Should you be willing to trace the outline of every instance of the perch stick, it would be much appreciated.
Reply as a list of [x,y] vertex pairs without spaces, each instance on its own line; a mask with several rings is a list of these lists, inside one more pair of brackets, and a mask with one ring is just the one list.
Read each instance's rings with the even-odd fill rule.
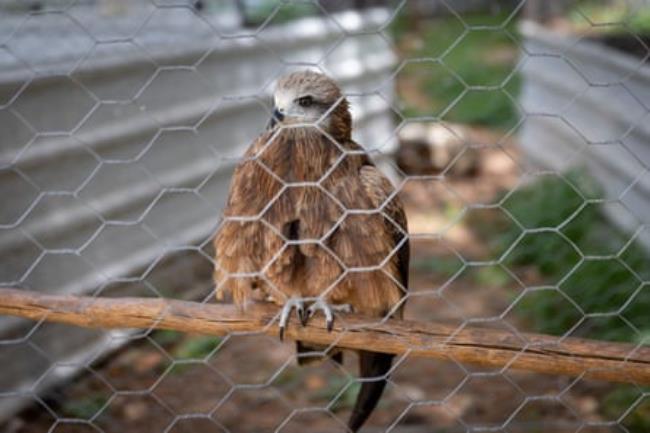
[[[346,314],[339,317],[332,332],[328,334],[322,317],[315,317],[303,328],[293,317],[285,337],[319,345],[334,345],[342,348],[370,350],[381,352],[442,359],[494,368],[522,370],[557,375],[650,385],[650,347],[569,337],[560,339],[554,336],[471,327],[457,327],[446,324],[389,319],[381,322],[355,314]],[[116,298],[52,295],[26,290],[0,289],[0,314],[25,318],[37,321],[55,322],[90,328],[117,329],[163,329],[191,333],[221,336],[233,333],[261,333],[277,337],[277,306],[270,304],[253,304],[243,312],[230,304],[211,304],[156,298]]]

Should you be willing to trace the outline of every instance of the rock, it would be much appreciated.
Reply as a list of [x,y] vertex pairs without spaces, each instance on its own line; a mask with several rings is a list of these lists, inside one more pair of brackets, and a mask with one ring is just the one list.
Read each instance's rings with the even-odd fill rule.
[[471,146],[469,130],[461,125],[445,123],[426,123],[414,122],[406,125],[398,132],[399,147],[395,156],[398,165],[402,171],[409,175],[421,175],[442,174],[458,176],[477,174],[478,169],[478,156],[476,150]]

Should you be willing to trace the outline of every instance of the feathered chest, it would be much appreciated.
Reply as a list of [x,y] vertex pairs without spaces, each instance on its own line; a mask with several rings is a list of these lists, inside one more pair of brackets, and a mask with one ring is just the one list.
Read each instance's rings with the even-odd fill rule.
[[321,212],[325,204],[327,208],[336,208],[328,194],[333,193],[342,178],[358,177],[359,167],[366,161],[366,156],[354,148],[355,144],[351,142],[341,145],[332,141],[325,135],[312,128],[293,128],[274,133],[267,132],[250,148],[243,163],[237,168],[233,181],[232,193],[228,204],[227,215],[248,217],[263,214],[274,220],[291,220],[308,208],[312,208],[317,212]]
[[329,141],[326,137],[319,134],[303,134],[296,132],[289,132],[279,134],[266,145],[261,148],[257,155],[258,163],[268,170],[282,182],[287,185],[304,182],[317,182],[330,171],[335,168],[343,153],[335,143]]

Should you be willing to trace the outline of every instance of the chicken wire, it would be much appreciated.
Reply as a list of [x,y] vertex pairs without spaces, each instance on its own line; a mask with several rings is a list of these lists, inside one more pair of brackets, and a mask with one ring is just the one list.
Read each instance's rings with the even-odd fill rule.
[[[445,41],[445,49],[431,55],[395,57],[391,27],[427,2],[378,2],[354,15],[345,2],[273,2],[265,10],[259,3],[64,1],[23,4],[3,1],[0,22],[0,119],[2,191],[5,198],[0,224],[3,260],[0,285],[54,293],[89,294],[96,296],[141,295],[213,301],[211,238],[217,229],[232,167],[269,117],[272,82],[288,70],[311,67],[336,77],[352,105],[356,137],[392,180],[406,203],[414,278],[406,298],[406,318],[503,329],[525,342],[524,332],[536,329],[514,312],[539,292],[549,292],[573,313],[557,341],[569,336],[586,336],[604,320],[619,320],[640,347],[648,330],[628,315],[647,292],[647,262],[638,269],[625,260],[632,245],[647,239],[647,217],[629,197],[645,189],[649,175],[647,153],[627,140],[644,127],[648,101],[634,79],[646,73],[647,47],[630,22],[642,3],[630,2],[623,21],[591,15],[589,8],[576,9],[585,24],[582,36],[562,51],[527,43],[508,25],[519,19],[528,2],[484,2],[504,15],[500,24],[473,24],[466,9],[479,2],[436,1],[434,9],[455,21],[459,30]],[[353,360],[299,368],[294,365],[293,347],[259,334],[233,334],[221,339],[190,339],[169,333],[91,331],[5,318],[1,323],[0,397],[6,431],[283,431],[344,431],[350,401],[358,387]],[[407,354],[396,357],[385,395],[365,431],[561,431],[598,432],[641,431],[635,420],[648,411],[648,388],[606,384],[579,378],[558,378],[412,357]],[[478,83],[446,64],[472,32],[502,33],[519,48],[513,68],[496,83]],[[583,43],[593,29],[610,26],[630,32],[645,54],[623,76],[593,76],[573,49]],[[436,174],[407,173],[415,158],[403,155],[400,165],[394,162],[398,138],[414,123],[439,126],[463,145],[444,159]],[[446,121],[449,114],[474,93],[499,91],[517,108],[517,122],[493,134],[463,129]],[[508,201],[537,180],[550,178],[569,189],[574,204],[550,224],[531,226]],[[614,307],[596,311],[566,283],[601,260],[621,269],[633,286],[620,293],[601,293],[602,298],[618,296]],[[408,92],[408,71],[429,75],[437,68],[462,88],[444,107],[412,113],[400,92]],[[589,251],[567,231],[592,207],[601,207],[628,234],[607,252]],[[560,103],[535,103],[534,90],[525,86],[520,100],[508,85],[521,73],[544,75],[544,66],[556,62],[573,89]],[[510,261],[519,249],[538,238],[547,238],[550,267],[557,253],[562,274],[547,280]],[[563,170],[569,163],[597,160],[624,161],[599,193]],[[480,224],[489,239],[498,235],[497,214],[519,230],[496,254],[464,247],[465,225]],[[607,135],[578,109],[595,92],[604,92],[609,109],[632,113],[627,124],[606,127]],[[574,135],[583,145],[566,156],[527,125],[536,118],[562,125],[563,136]],[[510,167],[472,182],[462,176],[483,160]],[[524,158],[517,139],[544,142],[543,149],[522,143],[528,157],[547,162],[542,170]],[[614,408],[601,412],[594,407],[623,394]],[[240,14],[246,7],[260,14],[252,24]],[[481,184],[491,182],[506,189],[501,195]],[[240,56],[244,67],[231,67],[228,58]],[[317,17],[296,18],[306,7]],[[557,154],[563,165],[543,159]],[[326,23],[320,33],[313,29],[318,20]],[[601,234],[603,244],[615,236],[608,232]],[[423,253],[433,264],[421,265]]]

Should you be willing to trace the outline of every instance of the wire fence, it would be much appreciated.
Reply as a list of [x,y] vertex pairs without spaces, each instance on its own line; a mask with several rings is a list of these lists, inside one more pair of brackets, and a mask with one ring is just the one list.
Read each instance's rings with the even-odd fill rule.
[[[650,394],[642,378],[650,329],[650,157],[648,43],[650,10],[642,1],[599,2],[453,1],[157,1],[0,1],[0,288],[19,288],[25,294],[89,296],[98,303],[125,296],[213,303],[220,288],[227,304],[242,296],[301,308],[296,296],[305,297],[305,309],[321,298],[371,316],[381,331],[364,337],[395,356],[380,403],[361,431],[412,432],[642,432],[650,429]],[[295,344],[277,338],[278,314],[271,321],[205,336],[174,331],[202,328],[142,326],[145,308],[129,317],[85,303],[68,304],[66,312],[81,318],[57,324],[35,297],[20,305],[39,313],[0,317],[0,427],[5,432],[243,432],[344,431],[362,385],[353,351],[340,360],[335,346],[359,349],[354,317],[334,311],[335,333],[322,337],[324,306],[316,312],[316,327],[302,331],[294,309],[289,316],[286,335],[316,344],[320,362],[297,365]],[[342,92],[304,126],[266,126],[277,108],[277,79],[308,68],[333,78]],[[568,366],[623,358],[622,369],[638,375],[617,384],[597,367],[551,370],[535,357],[551,353],[563,355]],[[298,149],[283,159],[284,132],[297,129],[319,143],[301,160]],[[91,311],[95,321],[114,329],[114,316],[140,330],[84,329]],[[344,100],[350,103],[353,144],[338,125]],[[397,329],[402,314],[427,337]],[[14,301],[15,292],[3,290],[0,311]],[[468,341],[483,350],[470,359],[463,351]],[[443,341],[431,346],[432,329],[446,333]],[[408,285],[400,272],[409,248]],[[228,309],[214,309],[239,322],[247,320]],[[582,347],[573,336],[602,342]],[[176,309],[165,317],[182,322]],[[366,154],[379,169],[370,173]],[[438,359],[419,357],[429,349]],[[246,185],[246,166],[255,182]]]

